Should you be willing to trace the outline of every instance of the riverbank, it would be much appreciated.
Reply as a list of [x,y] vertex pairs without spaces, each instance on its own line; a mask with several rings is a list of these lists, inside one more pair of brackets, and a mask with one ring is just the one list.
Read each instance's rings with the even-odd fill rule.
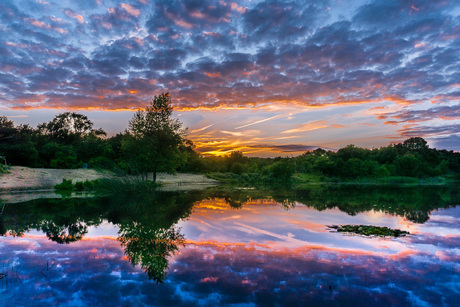
[[[36,198],[32,194],[40,195],[40,198],[54,195],[54,186],[60,183],[65,179],[71,179],[74,183],[80,181],[90,181],[100,179],[112,179],[118,177],[111,172],[101,171],[97,171],[93,169],[56,169],[34,168],[15,166],[11,166],[7,174],[0,174],[0,199],[5,202],[9,202],[20,199],[22,201],[28,200]],[[160,173],[157,178],[158,182],[161,183],[161,189],[165,191],[180,191],[206,188],[218,184],[218,180],[210,179],[203,175],[186,173],[180,173],[173,175]]]

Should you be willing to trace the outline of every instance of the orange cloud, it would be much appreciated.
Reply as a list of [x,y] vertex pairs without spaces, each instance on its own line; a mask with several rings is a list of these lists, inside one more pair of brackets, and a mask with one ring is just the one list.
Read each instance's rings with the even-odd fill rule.
[[311,122],[301,125],[297,125],[296,124],[297,128],[290,129],[282,132],[283,134],[294,133],[305,132],[320,129],[329,127],[329,126],[326,121],[313,121],[315,122]]
[[219,73],[207,73],[205,72],[204,74],[210,77],[214,78],[218,77],[222,77],[223,76]]
[[131,15],[135,17],[138,17],[140,14],[140,10],[135,8],[132,6],[128,4],[124,3],[122,3],[121,6],[123,8]]
[[36,27],[37,27],[49,30],[53,30],[62,34],[68,34],[68,31],[64,29],[62,29],[58,27],[53,27],[43,22],[33,18],[25,18],[30,24]]
[[173,14],[167,13],[167,17],[173,21],[176,25],[181,27],[183,28],[190,29],[194,28],[194,25],[178,17],[171,15]]
[[73,11],[69,10],[65,10],[64,13],[69,17],[75,19],[80,23],[84,23],[84,17]]

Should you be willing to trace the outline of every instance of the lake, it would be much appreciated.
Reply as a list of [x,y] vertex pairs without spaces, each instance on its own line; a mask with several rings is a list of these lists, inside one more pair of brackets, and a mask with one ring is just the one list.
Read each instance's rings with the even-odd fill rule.
[[[44,306],[57,305],[80,306],[166,306],[171,305],[310,306],[460,306],[460,190],[455,187],[424,187],[408,188],[386,187],[317,186],[295,191],[287,190],[213,189],[175,193],[169,192],[84,198],[43,199],[2,205],[0,219],[0,306]],[[340,233],[327,226],[345,224],[384,226],[411,232],[407,237],[370,237]]]

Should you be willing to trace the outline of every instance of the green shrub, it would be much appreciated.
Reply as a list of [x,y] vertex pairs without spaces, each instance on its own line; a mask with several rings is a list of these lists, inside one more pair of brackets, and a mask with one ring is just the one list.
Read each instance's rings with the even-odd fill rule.
[[81,191],[85,190],[84,182],[78,181],[80,182],[76,182],[75,185],[75,190],[77,191]]
[[73,188],[72,180],[63,179],[62,183],[55,185],[55,190],[58,191],[73,191],[74,186]]
[[88,166],[89,168],[98,169],[111,170],[115,168],[116,167],[116,163],[113,160],[103,156],[99,156],[101,157],[93,158],[89,161]]
[[3,165],[5,164],[0,164],[0,174],[4,174],[9,172],[9,166]]
[[85,181],[84,183],[83,181],[84,188],[87,190],[93,190],[95,187],[99,182],[99,180],[90,181],[86,180]]

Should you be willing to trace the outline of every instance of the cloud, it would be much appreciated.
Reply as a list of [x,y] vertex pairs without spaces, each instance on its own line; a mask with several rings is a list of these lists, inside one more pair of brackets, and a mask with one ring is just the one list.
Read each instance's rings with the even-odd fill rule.
[[460,135],[456,134],[445,137],[441,137],[435,138],[433,139],[434,147],[437,148],[446,148],[444,149],[460,152]]
[[[177,110],[250,109],[265,105],[294,105],[319,108],[370,103],[405,105],[405,109],[381,116],[389,123],[398,124],[403,121],[415,121],[425,125],[436,115],[449,119],[448,108],[454,108],[460,100],[458,86],[460,82],[459,39],[460,19],[452,13],[459,9],[457,1],[358,1],[352,5],[343,2],[319,1],[306,4],[302,1],[263,0],[255,2],[239,1],[232,2],[183,0],[165,1],[101,1],[91,0],[52,5],[25,0],[18,6],[16,2],[8,0],[0,3],[0,55],[0,73],[5,83],[1,84],[0,105],[12,109],[29,108],[41,100],[40,107],[78,109],[90,107],[104,110],[135,109],[142,106],[153,94],[169,90]],[[418,106],[429,101],[437,105],[423,113]],[[125,96],[131,90],[137,90],[136,96]]]
[[403,137],[408,137],[425,136],[429,137],[436,136],[454,135],[460,133],[460,124],[448,124],[450,125],[432,126],[421,126],[407,125],[402,127],[399,131]]
[[380,114],[378,118],[384,120],[389,118],[396,119],[395,122],[421,122],[436,119],[451,120],[455,120],[460,119],[460,104],[452,106],[440,106],[428,109],[422,110],[404,110],[396,112]]
[[65,9],[64,11],[65,15],[66,15],[71,18],[75,19],[80,23],[84,23],[84,17],[76,12],[70,9]]
[[300,144],[289,144],[285,145],[252,145],[248,147],[252,148],[267,149],[275,151],[281,153],[304,152],[313,151],[319,148],[328,149],[321,146],[302,145]]
[[296,128],[289,129],[282,132],[284,134],[290,134],[295,133],[312,131],[314,130],[326,128],[342,128],[345,126],[338,124],[329,124],[328,122],[324,121],[313,121],[305,124],[299,125],[298,124]]

